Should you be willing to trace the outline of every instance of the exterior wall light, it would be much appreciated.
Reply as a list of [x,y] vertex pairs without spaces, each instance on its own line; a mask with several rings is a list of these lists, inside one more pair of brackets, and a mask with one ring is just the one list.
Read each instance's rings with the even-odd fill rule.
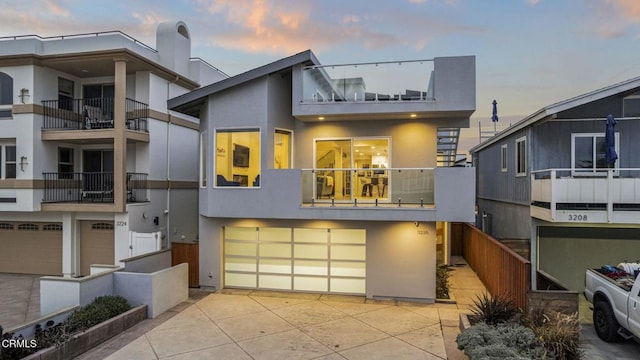
[[22,88],[20,91],[20,95],[18,95],[23,105],[24,104],[25,104],[27,99],[30,97],[29,93],[29,89],[25,88]]
[[20,163],[19,163],[21,171],[24,172],[24,168],[27,164],[28,166],[27,157],[25,156],[21,156],[20,159]]

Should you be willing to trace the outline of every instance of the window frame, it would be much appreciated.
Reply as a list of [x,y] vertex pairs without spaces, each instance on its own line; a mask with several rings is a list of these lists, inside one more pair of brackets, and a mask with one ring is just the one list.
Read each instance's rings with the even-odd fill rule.
[[[293,148],[294,140],[294,133],[292,130],[281,128],[274,128],[274,157],[273,161],[274,169],[293,169],[293,161],[294,155],[293,157],[294,146]],[[276,140],[276,134],[288,135],[289,139],[288,166],[286,167],[276,167],[276,149],[275,151],[277,145]]]
[[207,153],[208,135],[208,131],[206,130],[200,134],[200,157],[199,170],[200,168],[199,175],[199,185],[202,189],[207,187]]
[[[224,128],[216,128],[213,132],[213,148],[215,149],[216,155],[213,160],[213,188],[220,189],[257,189],[261,188],[262,160],[262,145],[263,141],[262,136],[262,129],[258,127],[226,127]],[[218,173],[218,133],[256,133],[258,137],[258,144],[257,148],[258,152],[258,166],[257,177],[261,180],[257,180],[255,176],[252,178],[247,173],[247,186],[233,185],[218,185],[218,181],[217,177]],[[232,141],[232,149],[227,149],[224,156],[228,159],[232,159],[234,155],[233,152],[234,151],[233,146],[238,144]],[[225,179],[231,183],[235,181],[233,178],[233,170],[234,166],[231,166],[232,172],[230,179],[225,176]],[[252,185],[257,181],[259,182],[257,186]],[[247,169],[251,169],[250,163]],[[246,174],[237,174],[241,176]]]
[[[522,136],[522,137],[515,139],[515,167],[514,169],[516,177],[522,177],[527,175],[527,140],[526,136]],[[522,148],[520,147],[522,143]]]
[[[607,176],[608,168],[597,168],[597,151],[596,147],[597,141],[593,141],[593,139],[600,138],[605,138],[605,133],[571,133],[571,175],[575,177],[594,176]],[[575,157],[575,138],[592,138],[592,144],[593,154],[592,152],[594,166],[590,170],[587,168],[576,168],[575,165],[576,158]],[[620,132],[614,132],[615,140],[615,148],[618,158],[614,163],[613,172],[614,175],[618,175],[619,170],[620,152]]]
[[503,144],[501,147],[501,172],[507,172],[508,170],[508,161],[507,157],[508,153],[508,146],[507,144]]
[[[75,94],[75,81],[62,77],[58,77],[58,108],[61,109],[73,111],[73,102]],[[65,92],[64,86],[61,85],[68,83],[65,85],[70,85],[70,92]]]
[[[0,119],[12,119],[13,96],[12,95],[14,90],[13,89],[14,82],[12,77],[4,72],[0,72]],[[3,95],[6,95],[8,102],[6,101],[3,102]]]
[[[17,179],[17,146],[12,142],[0,142],[0,179]],[[13,148],[14,152],[15,160],[8,160],[7,151],[8,148]],[[8,170],[10,166],[12,167],[14,176],[12,177],[8,177]]]
[[[73,173],[75,170],[75,159],[74,150],[73,148],[65,147],[58,147],[58,173]],[[62,151],[70,151],[70,162],[66,162],[62,161]],[[71,166],[71,171],[62,171],[62,168],[67,166]]]

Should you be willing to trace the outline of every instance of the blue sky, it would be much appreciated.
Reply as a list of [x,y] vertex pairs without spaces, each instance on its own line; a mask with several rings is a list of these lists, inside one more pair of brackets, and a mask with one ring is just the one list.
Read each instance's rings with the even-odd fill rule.
[[319,1],[285,0],[136,0],[103,2],[80,0],[0,0],[0,36],[32,34],[48,36],[114,30],[120,30],[155,48],[155,31],[158,21],[183,20],[188,24],[192,37],[192,56],[201,57],[227,73],[233,75],[306,49],[312,49],[322,63],[328,64],[396,60],[427,59],[440,56],[475,55],[477,76],[477,109],[472,119],[472,129],[465,131],[464,149],[477,140],[477,122],[491,128],[491,100],[497,99],[501,121],[498,126],[505,126],[549,104],[640,75],[640,0],[325,0]]

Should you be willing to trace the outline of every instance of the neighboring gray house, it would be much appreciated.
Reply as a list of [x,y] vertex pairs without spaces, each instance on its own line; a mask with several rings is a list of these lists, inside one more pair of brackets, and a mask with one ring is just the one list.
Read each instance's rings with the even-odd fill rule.
[[436,262],[448,262],[449,222],[474,220],[474,169],[454,167],[458,129],[469,126],[469,118],[475,110],[475,57],[469,56],[375,64],[321,65],[311,51],[305,51],[169,100],[169,109],[200,118],[200,285],[218,288],[239,288],[350,294],[434,301]]
[[[581,291],[584,287],[584,274],[586,268],[629,261],[639,261],[640,255],[640,78],[635,78],[545,107],[470,150],[477,173],[477,225],[499,240],[530,239],[533,285],[535,289],[537,272],[545,273],[571,289]],[[612,114],[617,121],[615,135],[618,160],[608,168],[604,160],[604,138],[607,114]]]

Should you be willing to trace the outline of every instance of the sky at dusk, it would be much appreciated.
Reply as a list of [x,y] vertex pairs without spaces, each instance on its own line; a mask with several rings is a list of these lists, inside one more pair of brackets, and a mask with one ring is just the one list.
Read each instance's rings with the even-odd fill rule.
[[99,2],[82,0],[0,0],[0,37],[31,34],[48,36],[119,30],[155,48],[155,32],[158,22],[181,19],[187,23],[192,37],[192,56],[201,57],[231,76],[310,48],[323,64],[425,59],[443,56],[476,55],[477,102],[470,129],[466,130],[460,148],[462,153],[478,141],[478,121],[488,128],[494,128],[490,121],[492,100],[497,99],[500,118],[499,128],[515,122],[547,105],[630,78],[640,76],[640,0],[325,0],[319,1],[287,0],[136,0]]

